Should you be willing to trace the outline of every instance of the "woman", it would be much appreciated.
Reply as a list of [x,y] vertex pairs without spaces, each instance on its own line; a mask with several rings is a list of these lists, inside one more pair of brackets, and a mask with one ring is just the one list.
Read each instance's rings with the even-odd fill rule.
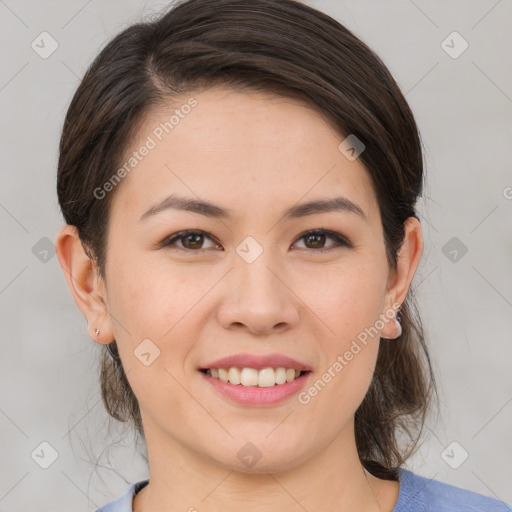
[[[335,20],[305,4],[290,0],[189,0],[180,3],[156,21],[131,26],[112,40],[94,61],[73,97],[63,128],[58,171],[58,197],[66,223],[57,236],[58,257],[74,299],[88,321],[89,336],[105,346],[101,377],[103,401],[112,418],[131,422],[146,443],[151,478],[134,484],[123,496],[98,510],[146,512],[160,510],[230,511],[248,507],[257,511],[349,510],[370,511],[511,510],[507,505],[491,498],[419,476],[401,467],[413,450],[436,393],[430,359],[409,287],[423,252],[422,229],[414,207],[423,185],[422,147],[413,115],[389,71],[369,48]],[[406,447],[397,437],[404,431],[411,437]]]

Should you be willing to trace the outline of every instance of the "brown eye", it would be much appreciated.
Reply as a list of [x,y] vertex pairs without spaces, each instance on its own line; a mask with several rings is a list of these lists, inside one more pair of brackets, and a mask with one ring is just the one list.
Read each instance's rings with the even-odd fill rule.
[[[304,239],[307,240],[306,245],[308,248],[312,248],[317,249],[323,248],[323,245],[324,247],[327,236],[324,234],[319,234],[316,233],[305,236]],[[307,245],[309,241],[313,245]]]
[[[161,243],[161,247],[170,247],[175,246],[175,248],[180,249],[194,251],[204,249],[203,244],[206,239],[213,240],[212,238],[201,231],[183,231],[169,237]],[[210,247],[205,247],[207,248],[218,247],[215,243]],[[182,246],[176,245],[176,241],[180,241]]]
[[[159,246],[197,252],[203,249],[216,248],[221,247],[214,240],[214,239],[202,231],[198,230],[190,231],[177,232],[163,241]],[[320,230],[310,231],[300,236],[298,240],[305,240],[305,247],[301,248],[313,250],[315,252],[325,252],[340,247],[352,247],[349,241],[339,234],[331,231],[318,229]],[[205,240],[209,240],[213,243],[208,247],[204,247]],[[329,246],[325,247],[327,239],[335,240]],[[176,242],[180,242],[179,246]]]
[[[305,244],[305,248],[314,250],[317,252],[322,252],[330,250],[340,246],[351,247],[351,244],[343,237],[337,233],[326,230],[314,230],[301,235],[300,240],[306,240]],[[336,243],[329,245],[326,249],[325,244],[327,239],[331,238]]]
[[181,236],[182,244],[183,246],[188,249],[197,249],[201,248],[202,245],[204,240],[204,235],[200,234],[197,234],[193,233],[195,234],[186,235],[182,237]]

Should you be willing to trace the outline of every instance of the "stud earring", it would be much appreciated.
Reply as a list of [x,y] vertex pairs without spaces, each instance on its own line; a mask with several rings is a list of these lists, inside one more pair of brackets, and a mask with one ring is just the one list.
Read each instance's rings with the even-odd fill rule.
[[100,329],[97,328],[95,331],[96,336],[98,336],[100,332]]

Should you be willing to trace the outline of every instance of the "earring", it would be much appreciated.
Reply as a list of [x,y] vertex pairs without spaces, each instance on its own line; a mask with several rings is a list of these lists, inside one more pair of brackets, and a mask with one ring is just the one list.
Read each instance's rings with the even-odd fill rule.
[[96,336],[98,336],[100,332],[100,329],[97,328],[95,331]]
[[400,312],[401,310],[401,306],[397,309],[397,313],[394,319],[395,325],[396,323],[397,335],[392,338],[382,338],[385,339],[389,339],[391,340],[399,338],[402,334],[401,316]]
[[401,309],[402,307],[400,306],[397,311],[397,314],[395,318],[395,321],[397,325],[397,332],[398,330],[397,338],[401,336],[402,334],[402,327],[401,322],[402,318],[401,313]]
[[400,337],[402,334],[402,327],[399,319],[397,318],[395,318],[395,322],[397,326],[397,331],[398,333],[395,339]]

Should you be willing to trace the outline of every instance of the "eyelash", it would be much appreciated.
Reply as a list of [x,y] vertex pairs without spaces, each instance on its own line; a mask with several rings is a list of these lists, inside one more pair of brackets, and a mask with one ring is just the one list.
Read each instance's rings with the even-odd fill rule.
[[[329,230],[321,229],[316,229],[305,232],[296,239],[297,241],[312,235],[320,235],[324,234],[335,240],[335,244],[323,249],[314,249],[304,248],[307,250],[324,253],[340,247],[353,248],[352,244],[345,238],[338,233]],[[172,247],[175,241],[185,238],[190,235],[204,235],[211,240],[217,243],[213,238],[205,232],[200,230],[185,230],[172,235],[164,240],[158,245],[163,248],[169,248],[191,252],[200,252],[202,249],[189,249],[182,247]]]

